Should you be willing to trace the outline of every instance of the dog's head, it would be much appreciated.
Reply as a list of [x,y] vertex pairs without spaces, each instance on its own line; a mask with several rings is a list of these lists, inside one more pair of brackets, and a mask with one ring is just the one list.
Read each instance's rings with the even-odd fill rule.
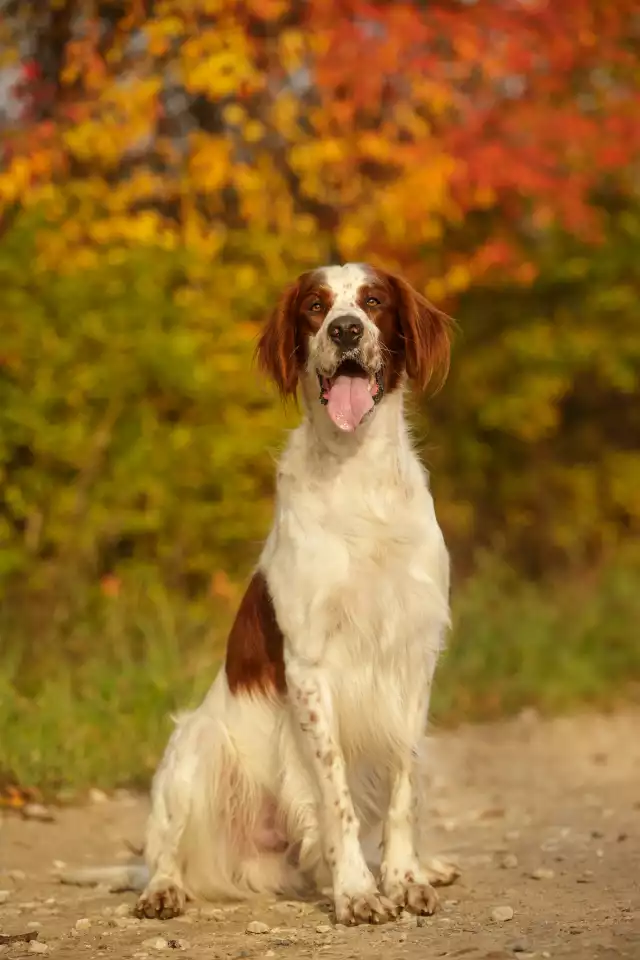
[[323,405],[336,427],[350,433],[374,416],[377,406],[402,383],[406,375],[422,388],[435,378],[443,381],[448,371],[451,321],[401,278],[365,264],[347,264],[342,266],[329,266],[304,274],[283,293],[263,332],[258,345],[258,356],[262,368],[272,376],[283,396],[295,394],[299,380],[306,379],[307,397],[315,389],[318,404]]

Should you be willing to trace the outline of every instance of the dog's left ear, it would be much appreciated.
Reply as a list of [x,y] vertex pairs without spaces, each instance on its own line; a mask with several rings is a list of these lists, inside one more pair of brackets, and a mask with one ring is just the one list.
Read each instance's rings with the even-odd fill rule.
[[405,364],[408,376],[423,390],[429,382],[434,383],[437,389],[443,385],[448,375],[450,360],[451,339],[455,322],[432,304],[406,281],[398,277],[389,277],[396,293],[398,317],[405,355]]

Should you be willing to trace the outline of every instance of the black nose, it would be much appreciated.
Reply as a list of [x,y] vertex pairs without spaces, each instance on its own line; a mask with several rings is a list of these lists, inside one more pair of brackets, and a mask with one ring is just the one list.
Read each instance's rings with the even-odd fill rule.
[[364,325],[357,317],[347,315],[338,318],[331,322],[328,329],[328,334],[331,340],[343,350],[347,350],[352,349],[357,346],[363,335],[364,329]]

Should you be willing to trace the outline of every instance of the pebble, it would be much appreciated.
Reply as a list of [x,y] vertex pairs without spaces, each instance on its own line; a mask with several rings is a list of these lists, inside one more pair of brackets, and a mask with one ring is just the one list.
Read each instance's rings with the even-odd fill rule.
[[131,909],[130,905],[126,903],[122,903],[115,908],[113,912],[115,916],[124,917],[124,916],[128,917],[131,913]]
[[267,958],[271,958],[276,956],[275,951],[271,950],[269,950],[263,955]]
[[91,788],[89,791],[89,799],[91,803],[96,804],[100,804],[105,803],[109,799],[106,793],[98,788]]
[[495,907],[491,914],[491,917],[495,922],[500,923],[512,920],[514,916],[514,912],[513,907],[506,905]]
[[183,950],[188,950],[191,946],[190,942],[180,938],[177,938],[168,940],[168,947],[172,949]]
[[27,930],[28,929],[32,930],[36,929],[39,929],[42,925],[40,921],[30,921],[26,923]]
[[46,954],[49,950],[49,946],[45,943],[36,940],[32,940],[29,944],[29,952],[36,954]]
[[90,918],[81,918],[76,921],[74,925],[76,930],[80,931],[87,930],[92,926]]
[[141,946],[160,951],[167,949],[168,945],[168,941],[161,937],[154,937],[146,939],[142,942]]
[[9,871],[8,875],[10,879],[17,882],[26,880],[26,875],[24,871],[16,869]]
[[542,867],[538,867],[532,871],[530,875],[532,879],[539,880],[550,880],[554,878],[555,874],[554,870],[548,868]]
[[7,890],[0,890],[0,904],[2,904],[6,903],[10,896],[11,891]]
[[315,927],[317,933],[322,934],[330,934],[332,931],[332,926],[325,924],[320,924]]
[[398,942],[402,943],[406,942],[407,938],[407,934],[404,932],[400,934],[398,938]]
[[268,933],[270,930],[269,926],[265,923],[261,921],[251,921],[246,928],[246,932],[252,934],[260,935]]
[[27,803],[21,810],[21,814],[24,819],[31,820],[35,820],[43,822],[53,822],[55,818],[52,812],[47,807],[42,804],[36,803]]
[[510,948],[512,952],[517,953],[530,953],[532,948],[530,944],[525,940],[520,940],[513,943]]
[[225,918],[225,914],[223,910],[219,908],[211,907],[204,907],[199,910],[199,914],[201,917],[213,919],[217,921],[223,921]]
[[504,869],[513,869],[517,867],[519,862],[517,856],[511,853],[506,853],[502,858],[500,862],[500,866]]

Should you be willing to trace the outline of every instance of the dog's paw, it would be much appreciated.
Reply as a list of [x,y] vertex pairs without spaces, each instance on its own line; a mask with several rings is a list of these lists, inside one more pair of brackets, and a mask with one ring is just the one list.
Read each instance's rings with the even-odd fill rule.
[[411,869],[402,874],[397,870],[392,871],[393,881],[389,876],[388,872],[384,872],[381,887],[386,897],[394,903],[400,909],[404,909],[414,914],[424,916],[433,914],[437,909],[439,902],[438,894],[429,881],[430,877],[424,872]]
[[349,926],[360,924],[382,924],[394,919],[399,915],[401,908],[386,897],[374,891],[359,895],[351,896],[347,894],[337,896],[335,903],[336,922]]
[[409,882],[405,885],[403,893],[404,908],[414,914],[421,916],[429,916],[435,913],[439,903],[438,895],[435,889],[429,883]]
[[147,888],[138,900],[133,913],[139,918],[158,919],[163,920],[178,916],[184,912],[186,901],[186,896],[183,890],[168,880],[166,883],[156,884],[152,887]]

